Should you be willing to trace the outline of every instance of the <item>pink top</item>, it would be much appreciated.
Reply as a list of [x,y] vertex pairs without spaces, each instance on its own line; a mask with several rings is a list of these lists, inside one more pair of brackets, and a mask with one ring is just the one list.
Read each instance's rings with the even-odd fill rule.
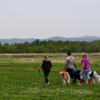
[[90,61],[86,58],[82,58],[81,63],[84,62],[85,63],[84,70],[90,69],[89,62]]

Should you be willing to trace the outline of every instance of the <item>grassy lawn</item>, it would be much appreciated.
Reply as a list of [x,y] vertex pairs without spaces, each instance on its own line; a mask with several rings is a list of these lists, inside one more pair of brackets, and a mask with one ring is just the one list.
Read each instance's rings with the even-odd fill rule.
[[[44,82],[44,75],[41,69],[40,74],[39,73],[35,68],[40,67],[42,63],[43,57],[46,54],[1,54],[0,57],[0,100],[100,100],[100,84],[96,84],[94,85],[93,83],[90,85],[83,83],[82,86],[78,86],[75,82],[75,84],[72,84],[72,79],[70,85],[62,85],[62,79],[60,75],[59,74],[60,71],[63,71],[63,68],[66,57],[66,54],[61,53],[49,54],[51,53],[47,54],[53,65],[53,66],[50,73],[48,77],[51,84],[49,85],[45,85]],[[93,54],[92,52],[92,54],[88,54],[88,57],[90,61],[91,65],[91,70],[96,70],[99,74],[100,72],[100,54],[98,53]],[[75,57],[75,58],[77,66],[78,66],[77,69],[80,70],[82,70],[80,60],[81,62],[81,55],[80,53],[71,54]],[[35,55],[32,57],[30,56]],[[79,82],[78,79],[77,82]]]

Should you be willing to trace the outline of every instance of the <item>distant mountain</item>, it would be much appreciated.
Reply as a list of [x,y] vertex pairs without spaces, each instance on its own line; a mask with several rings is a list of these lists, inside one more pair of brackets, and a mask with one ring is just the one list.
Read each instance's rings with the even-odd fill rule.
[[31,42],[35,41],[36,39],[33,38],[25,39],[14,38],[12,39],[0,39],[0,41],[2,44],[6,43],[11,44],[18,43]]
[[100,37],[94,36],[86,36],[80,37],[68,38],[61,37],[55,36],[57,37],[52,37],[44,40],[51,40],[55,41],[59,40],[64,41],[68,40],[69,41],[83,41],[90,42],[96,40],[100,40]]
[[[46,40],[47,41],[51,40],[56,41],[60,40],[61,41],[84,41],[89,42],[97,40],[100,40],[100,37],[94,36],[85,36],[81,37],[67,38],[61,37],[55,36],[57,37],[53,37],[45,39],[38,39],[41,41]],[[0,41],[2,44],[6,43],[10,44],[19,43],[30,42],[30,43],[36,40],[35,38],[24,39],[14,38],[12,39],[0,39]]]

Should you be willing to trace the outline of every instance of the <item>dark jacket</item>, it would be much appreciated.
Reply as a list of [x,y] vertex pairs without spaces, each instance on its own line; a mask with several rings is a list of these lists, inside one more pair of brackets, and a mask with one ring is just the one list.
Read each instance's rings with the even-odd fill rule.
[[51,61],[49,60],[43,60],[43,63],[41,67],[42,67],[43,71],[50,71],[50,69],[52,66]]

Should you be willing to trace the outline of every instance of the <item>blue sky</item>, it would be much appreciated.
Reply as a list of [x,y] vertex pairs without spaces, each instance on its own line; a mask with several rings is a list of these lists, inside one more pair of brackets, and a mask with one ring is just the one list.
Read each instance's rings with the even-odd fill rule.
[[88,35],[93,36],[99,36],[100,38],[100,0],[0,0],[0,39],[19,38],[37,38],[42,39],[51,37],[55,36],[68,37],[79,37]]

